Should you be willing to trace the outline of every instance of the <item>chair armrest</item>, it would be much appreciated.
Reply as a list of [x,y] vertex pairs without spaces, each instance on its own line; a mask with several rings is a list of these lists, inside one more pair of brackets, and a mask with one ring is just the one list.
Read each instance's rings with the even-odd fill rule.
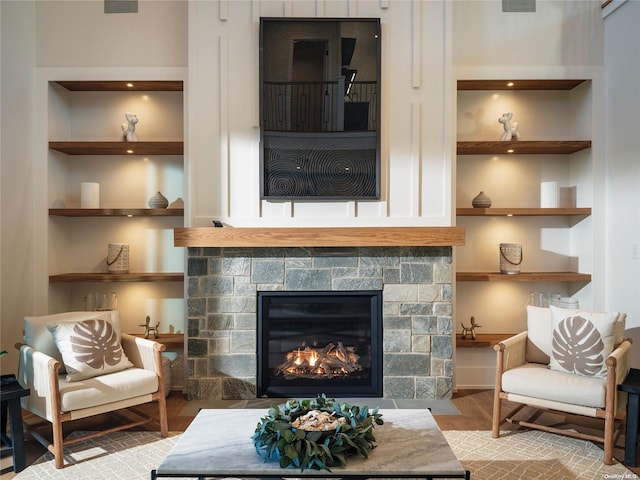
[[162,374],[161,361],[161,352],[166,350],[166,346],[150,339],[146,339],[123,333],[121,337],[121,341],[124,352],[132,363],[137,367],[152,371],[160,375]]
[[494,350],[498,353],[498,358],[502,357],[501,370],[503,372],[526,363],[525,359],[527,339],[528,335],[526,330],[500,342],[494,346]]
[[619,385],[626,379],[631,367],[631,357],[630,353],[632,340],[630,339],[626,339],[617,346],[612,353],[606,359],[607,366],[615,368],[615,385]]

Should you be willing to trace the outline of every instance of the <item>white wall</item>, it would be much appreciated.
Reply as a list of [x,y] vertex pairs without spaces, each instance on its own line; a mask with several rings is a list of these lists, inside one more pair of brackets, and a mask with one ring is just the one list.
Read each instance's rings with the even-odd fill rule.
[[[450,140],[443,121],[451,114],[446,76],[450,62],[446,36],[449,32],[444,2],[359,0],[305,1],[275,1],[189,2],[190,83],[188,144],[190,149],[189,202],[192,208],[190,219],[192,225],[210,225],[213,218],[219,218],[233,226],[272,225],[451,225],[451,166]],[[259,196],[258,47],[259,21],[260,16],[380,17],[382,25],[382,199],[378,201],[305,202],[261,201]]]
[[640,94],[637,87],[640,82],[640,34],[637,27],[640,23],[640,2],[636,1],[616,2],[621,5],[605,18],[606,116],[605,124],[607,141],[606,148],[607,218],[608,243],[607,248],[606,300],[608,308],[627,312],[628,333],[634,338],[632,361],[636,368],[640,366],[640,264],[639,253],[633,256],[632,247],[634,243],[640,244],[640,146],[638,140],[640,136]]

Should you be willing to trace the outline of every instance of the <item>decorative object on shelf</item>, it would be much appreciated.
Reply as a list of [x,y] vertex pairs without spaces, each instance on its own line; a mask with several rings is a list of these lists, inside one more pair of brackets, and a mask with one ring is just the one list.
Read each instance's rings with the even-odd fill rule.
[[180,197],[178,197],[175,201],[171,202],[168,206],[168,208],[175,209],[180,209],[184,208],[184,202],[182,198]]
[[136,114],[131,112],[125,112],[125,118],[127,121],[127,123],[121,123],[122,135],[123,141],[133,142],[137,142],[138,140],[137,134],[135,132],[135,127],[139,120]]
[[546,182],[541,182],[541,197],[540,204],[541,208],[559,208],[559,189],[558,182],[552,181]]
[[145,339],[149,338],[149,335],[153,333],[155,339],[159,338],[160,334],[159,333],[159,328],[160,322],[158,322],[155,326],[151,325],[151,320],[149,315],[147,315],[145,320],[145,324],[141,324],[138,326],[145,327],[144,337]]
[[475,208],[487,208],[491,207],[492,203],[490,198],[482,191],[480,191],[480,192],[477,196],[473,198],[472,202],[472,206]]
[[476,340],[477,336],[475,330],[477,328],[481,328],[482,326],[478,324],[476,324],[474,316],[471,316],[470,321],[470,327],[466,327],[461,321],[462,329],[461,339],[466,339],[468,334],[471,335],[471,339]]
[[89,292],[84,296],[85,306],[85,311],[106,311],[117,310],[117,295],[114,291],[110,294],[93,292]]
[[99,208],[99,183],[89,182],[81,182],[81,208],[90,208],[94,209]]
[[520,273],[520,268],[523,258],[522,247],[520,243],[502,243],[499,245],[500,257],[500,272],[504,274],[516,274]]
[[169,203],[166,197],[163,196],[159,190],[154,196],[149,199],[148,204],[150,208],[155,209],[163,209],[168,207]]
[[516,122],[512,122],[513,114],[512,112],[507,112],[497,119],[499,123],[503,124],[504,132],[499,140],[504,141],[520,140],[520,134],[518,131],[519,124]]
[[[373,432],[373,428],[384,423],[377,407],[371,410],[366,406],[361,407],[345,403],[341,404],[323,394],[314,399],[301,400],[289,399],[284,405],[270,405],[267,416],[262,418],[256,428],[252,439],[257,452],[265,461],[278,460],[281,468],[293,466],[303,471],[307,469],[331,471],[329,467],[344,466],[348,457],[357,454],[368,457],[368,450],[376,447],[376,441]],[[320,417],[327,414],[337,420],[336,425],[327,431],[297,428],[294,424],[296,418],[309,413],[313,416]]]
[[107,264],[109,273],[129,273],[129,244],[123,243],[108,243],[108,249]]
[[573,297],[561,297],[559,300],[558,307],[568,309],[578,309],[579,307],[579,300]]

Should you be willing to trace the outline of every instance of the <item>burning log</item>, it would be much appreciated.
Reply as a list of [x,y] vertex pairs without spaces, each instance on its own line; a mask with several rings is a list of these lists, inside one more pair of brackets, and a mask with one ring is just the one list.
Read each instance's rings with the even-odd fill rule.
[[355,347],[351,346],[344,346],[341,341],[337,345],[330,343],[322,348],[307,347],[289,352],[286,356],[286,361],[276,368],[276,373],[287,378],[303,376],[313,378],[323,376],[331,379],[335,376],[344,376],[364,369],[359,363],[360,356],[355,353]]

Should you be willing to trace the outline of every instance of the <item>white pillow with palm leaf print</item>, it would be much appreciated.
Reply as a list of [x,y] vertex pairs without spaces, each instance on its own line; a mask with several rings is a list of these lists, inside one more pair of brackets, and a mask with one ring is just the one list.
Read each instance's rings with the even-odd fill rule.
[[615,342],[616,322],[620,312],[596,312],[564,309],[551,306],[552,318],[552,353],[550,361],[550,368],[554,370],[572,373],[585,376],[605,377],[607,370],[605,362],[609,354],[613,351]]
[[48,328],[60,353],[67,372],[66,381],[70,382],[77,381],[123,370],[134,366],[126,356],[122,348],[118,331],[110,321],[104,319],[96,318],[73,322],[68,322],[56,324],[47,324]]

